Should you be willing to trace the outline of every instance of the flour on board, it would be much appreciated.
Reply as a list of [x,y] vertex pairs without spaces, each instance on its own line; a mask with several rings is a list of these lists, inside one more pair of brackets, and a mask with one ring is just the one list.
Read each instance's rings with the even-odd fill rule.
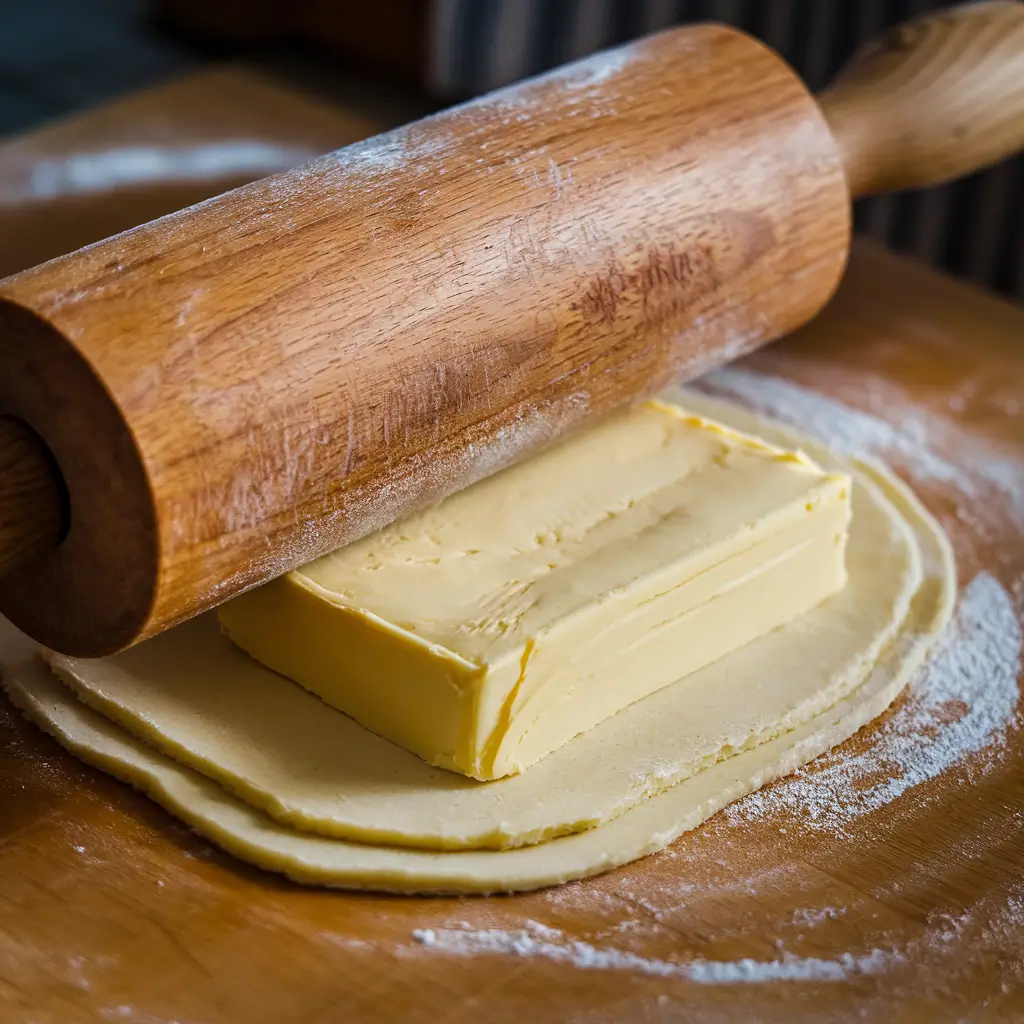
[[72,154],[62,159],[41,160],[33,165],[26,184],[12,186],[6,184],[0,185],[0,196],[5,199],[54,198],[69,194],[90,194],[128,185],[143,185],[167,181],[194,180],[206,182],[212,177],[234,175],[263,175],[287,170],[315,155],[307,148],[280,145],[252,139],[225,139],[189,147],[135,146]]
[[[883,930],[872,932],[873,915],[852,906],[799,906],[776,927],[776,957],[726,960],[650,958],[608,943],[635,942],[659,932],[663,915],[683,911],[690,901],[708,896],[708,882],[717,894],[758,897],[763,884],[799,895],[807,883],[791,864],[757,868],[752,876],[711,882],[693,861],[695,875],[666,879],[665,889],[652,890],[649,877],[634,892],[627,875],[609,892],[581,883],[544,892],[543,904],[559,915],[605,901],[609,907],[592,906],[595,915],[620,919],[596,943],[574,940],[559,930],[526,918],[512,928],[475,927],[463,920],[413,932],[416,948],[461,956],[500,954],[549,961],[582,970],[615,971],[713,985],[785,982],[832,982],[896,971],[910,979],[915,973],[931,977],[937,964],[948,978],[1019,946],[1024,939],[1024,889],[992,894],[957,915],[929,914],[917,936],[893,944]],[[1016,724],[1022,645],[1020,611],[1024,601],[1024,579],[1010,592],[992,574],[980,572],[964,586],[953,620],[897,710],[874,728],[870,748],[860,753],[829,753],[793,775],[729,807],[723,824],[740,829],[754,818],[796,818],[802,826],[840,837],[855,818],[891,803],[912,789],[957,765],[970,778],[989,769],[1004,754],[1006,733]],[[1024,461],[989,448],[922,410],[882,403],[885,420],[781,379],[730,369],[712,373],[698,385],[798,427],[835,450],[862,457],[878,455],[915,478],[943,485],[980,516],[1024,509]],[[826,957],[798,955],[784,947],[853,913],[864,916],[865,947]],[[1008,964],[992,977],[997,993],[1024,979],[1024,966]],[[673,847],[659,856],[688,858]]]
[[978,500],[992,492],[1005,503],[1007,511],[1024,530],[1024,460],[1018,454],[998,449],[965,434],[948,421],[908,403],[899,403],[895,394],[879,394],[879,402],[885,418],[853,407],[782,378],[729,367],[709,373],[698,384],[701,390],[733,399],[755,411],[800,429],[804,433],[823,442],[834,451],[859,457],[880,456],[893,467],[905,469],[917,480],[938,481],[952,486],[959,498]]
[[445,928],[413,930],[413,937],[418,944],[429,949],[464,955],[508,954],[563,963],[582,970],[621,970],[652,976],[683,979],[702,984],[760,983],[782,981],[832,981],[858,975],[880,973],[900,958],[900,954],[877,949],[858,957],[845,953],[834,959],[802,957],[787,953],[774,960],[739,959],[734,961],[699,959],[673,961],[644,957],[630,952],[569,939],[560,931],[528,919],[518,930]]
[[[1005,733],[1016,720],[1022,637],[1015,599],[996,578],[984,572],[971,581],[962,593],[955,618],[935,653],[910,686],[908,699],[882,726],[869,749],[858,755],[828,753],[787,779],[745,798],[725,812],[735,821],[785,812],[812,828],[841,831],[845,821],[878,808],[970,756],[970,769],[979,770],[999,754]],[[859,457],[879,456],[919,480],[929,480],[945,486],[964,509],[959,516],[983,532],[989,504],[1019,519],[1024,509],[1024,461],[963,434],[944,420],[884,395],[885,420],[784,379],[728,367],[705,376],[698,387],[737,400],[757,412],[797,427],[835,451]],[[862,780],[882,778],[866,786]]]
[[782,813],[796,817],[803,826],[839,833],[850,820],[885,806],[919,784],[934,778],[955,764],[964,763],[969,772],[982,772],[1000,754],[1007,729],[1015,722],[1022,643],[1020,623],[1010,595],[993,576],[982,572],[967,585],[958,604],[956,615],[931,658],[910,685],[907,700],[877,729],[869,746],[863,752],[831,751],[774,785],[751,794],[726,809],[729,819],[738,822]]
[[[802,943],[803,934],[790,934],[781,922],[776,930],[774,958],[744,957],[729,960],[700,957],[659,958],[641,955],[609,944],[613,933],[625,933],[626,941],[639,942],[665,932],[657,916],[629,920],[601,933],[601,944],[570,938],[564,931],[525,917],[516,928],[475,927],[467,921],[446,921],[441,925],[412,931],[413,943],[394,948],[399,956],[412,956],[421,951],[464,957],[511,956],[563,965],[573,970],[618,972],[705,985],[738,985],[784,983],[832,983],[896,972],[912,987],[916,978],[934,978],[937,970],[950,979],[976,970],[979,964],[989,963],[990,979],[997,992],[1006,993],[1012,985],[1024,979],[1024,963],[1014,963],[1012,953],[1024,940],[1024,887],[1017,885],[1008,892],[992,893],[956,915],[930,913],[922,922],[918,934],[893,941],[873,922],[878,915],[861,912],[865,942],[862,951],[842,951],[829,956],[804,956],[785,948],[792,942]],[[847,913],[846,907],[799,910],[791,923],[810,929],[827,923]],[[764,934],[760,926],[746,937],[763,947]],[[999,970],[990,970],[993,956],[999,960]],[[732,933],[733,944],[745,935]]]
[[[1022,638],[1015,598],[993,576],[982,572],[968,584],[960,598],[955,619],[925,667],[911,683],[906,701],[877,729],[875,741],[862,754],[828,753],[793,775],[732,805],[725,813],[735,822],[784,812],[811,828],[841,832],[845,823],[888,803],[968,757],[968,770],[979,771],[999,755],[1005,735],[1016,719]],[[1024,506],[1024,461],[964,435],[944,420],[884,395],[885,420],[782,378],[727,367],[705,376],[698,387],[737,400],[757,412],[794,426],[834,451],[859,457],[879,456],[917,478],[947,486],[963,506],[976,507],[992,496],[1001,510],[1020,516]],[[982,529],[980,511],[970,514]]]

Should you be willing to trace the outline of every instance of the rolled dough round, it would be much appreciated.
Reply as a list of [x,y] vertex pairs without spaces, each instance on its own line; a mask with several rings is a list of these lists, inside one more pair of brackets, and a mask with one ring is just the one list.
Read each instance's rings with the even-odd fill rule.
[[949,616],[956,587],[952,556],[943,532],[908,490],[881,467],[843,462],[809,442],[724,404],[690,393],[671,397],[697,411],[788,446],[803,447],[820,465],[850,470],[856,478],[847,590],[800,619],[634,705],[518,776],[483,785],[425,765],[234,651],[204,619],[116,658],[93,663],[50,657],[61,678],[48,671],[27,641],[6,645],[3,684],[16,705],[79,756],[136,785],[199,831],[236,855],[304,882],[402,892],[489,892],[528,889],[599,872],[659,849],[734,799],[792,770],[852,734],[891,703]]

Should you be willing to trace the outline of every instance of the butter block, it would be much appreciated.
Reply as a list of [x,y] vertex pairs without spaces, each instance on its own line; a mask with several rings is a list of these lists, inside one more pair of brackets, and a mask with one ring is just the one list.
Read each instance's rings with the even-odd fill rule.
[[845,474],[824,472],[802,453],[787,452],[666,403],[650,402],[590,429],[439,504],[229,602],[218,612],[223,630],[259,662],[296,681],[373,731],[437,765],[483,781],[521,771],[609,716],[803,613],[843,587],[851,482]]

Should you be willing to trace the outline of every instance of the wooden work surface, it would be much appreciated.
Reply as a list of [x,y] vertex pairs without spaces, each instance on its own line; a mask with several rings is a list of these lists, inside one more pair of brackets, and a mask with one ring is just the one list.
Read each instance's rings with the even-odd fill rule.
[[[997,670],[1015,667],[1015,626],[1024,617],[1024,548],[1021,495],[1024,452],[1024,313],[867,245],[860,245],[838,298],[814,325],[744,363],[744,369],[796,381],[810,421],[837,411],[818,394],[843,402],[842,429],[850,440],[876,448],[913,482],[954,539],[962,584],[985,583],[982,622],[963,622],[963,630],[999,628],[986,647],[961,646],[951,679],[973,679],[968,700],[944,692],[934,714],[913,716],[914,694],[840,749],[870,771],[844,783],[834,755],[802,779],[779,782],[763,800],[720,814],[660,854],[598,878],[530,895],[467,900],[394,898],[306,890],[224,856],[128,787],[80,764],[0,701],[0,1020],[15,1022],[189,1022],[478,1021],[845,1020],[1000,1020],[1024,1013],[1024,741]],[[984,743],[940,772],[943,751],[969,748],[981,722]],[[918,759],[886,761],[889,749]],[[914,748],[907,721],[925,738]],[[857,792],[873,797],[856,812]],[[877,797],[891,781],[891,800]]]

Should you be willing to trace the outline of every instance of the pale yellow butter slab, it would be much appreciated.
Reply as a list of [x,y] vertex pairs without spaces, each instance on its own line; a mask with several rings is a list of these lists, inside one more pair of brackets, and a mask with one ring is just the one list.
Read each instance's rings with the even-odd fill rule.
[[619,710],[798,616],[842,588],[851,485],[845,473],[826,473],[810,460],[662,402],[651,402],[567,439],[562,444],[455,495],[437,506],[305,566],[220,608],[220,621],[230,637],[259,661],[298,682],[370,729],[435,764],[485,781],[519,772]]

